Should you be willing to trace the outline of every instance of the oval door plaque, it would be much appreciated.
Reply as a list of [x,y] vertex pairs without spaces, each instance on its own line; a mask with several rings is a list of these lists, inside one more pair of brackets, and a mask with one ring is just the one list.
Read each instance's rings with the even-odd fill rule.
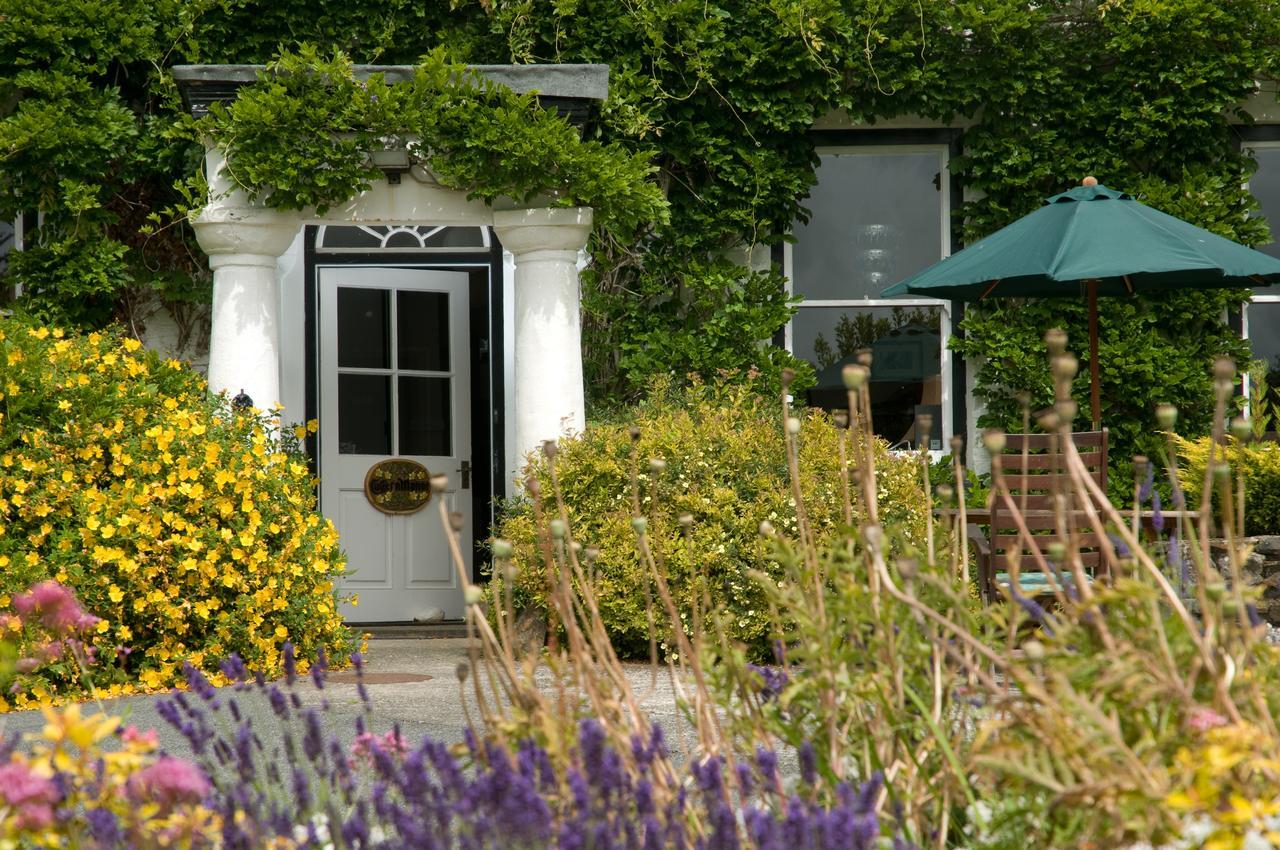
[[406,514],[413,513],[424,508],[431,499],[430,474],[426,467],[416,461],[400,458],[394,458],[381,461],[373,465],[366,474],[364,488],[366,498],[375,509],[388,514]]

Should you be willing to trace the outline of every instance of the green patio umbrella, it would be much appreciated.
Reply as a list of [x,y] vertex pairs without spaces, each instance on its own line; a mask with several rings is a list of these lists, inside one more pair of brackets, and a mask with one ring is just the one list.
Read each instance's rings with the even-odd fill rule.
[[1091,409],[1094,428],[1100,427],[1097,322],[1097,297],[1197,288],[1237,288],[1269,284],[1280,279],[1280,260],[1229,240],[1137,202],[1127,193],[1114,191],[1087,177],[1082,186],[1048,198],[1041,208],[882,292],[884,297],[908,294],[972,301],[993,297],[1056,297],[1085,295],[1089,306]]

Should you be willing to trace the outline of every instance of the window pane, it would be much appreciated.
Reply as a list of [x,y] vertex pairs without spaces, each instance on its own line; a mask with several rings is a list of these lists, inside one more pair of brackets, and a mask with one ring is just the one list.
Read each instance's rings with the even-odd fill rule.
[[399,291],[397,295],[397,328],[398,368],[429,371],[449,371],[449,299],[447,293],[431,292]]
[[[1280,147],[1259,148],[1253,152],[1259,166],[1249,183],[1250,190],[1259,201],[1261,214],[1266,217],[1271,227],[1272,241],[1260,249],[1273,256],[1280,257]],[[1263,293],[1271,291],[1272,287],[1263,289]]]
[[14,246],[14,230],[12,222],[0,221],[0,274],[4,274],[7,270],[8,262],[8,255]]
[[361,248],[375,250],[381,248],[383,236],[368,232],[372,230],[381,233],[386,228],[372,227],[368,230],[359,226],[347,226],[327,225],[324,230],[321,247],[330,249],[337,248]]
[[870,348],[873,359],[870,382],[873,423],[876,433],[895,445],[904,442],[915,444],[915,416],[925,413],[933,415],[929,448],[941,450],[941,311],[936,308],[801,308],[793,319],[793,352],[814,364],[819,382],[808,394],[808,404],[830,410],[847,409],[847,397],[842,378],[842,367],[855,362],[858,349]]
[[792,271],[794,292],[811,299],[844,299],[879,298],[882,290],[942,258],[943,195],[940,153],[823,154],[817,180],[805,205],[811,212],[811,221],[795,226]]
[[338,374],[339,433],[339,450],[340,454],[391,455],[390,375]]
[[400,376],[399,381],[399,426],[401,455],[434,456],[448,456],[452,454],[451,435],[450,378]]
[[343,367],[368,368],[389,368],[389,294],[388,290],[340,287],[337,294],[338,328],[338,366]]
[[444,227],[424,240],[424,247],[439,248],[484,248],[483,233],[480,227]]

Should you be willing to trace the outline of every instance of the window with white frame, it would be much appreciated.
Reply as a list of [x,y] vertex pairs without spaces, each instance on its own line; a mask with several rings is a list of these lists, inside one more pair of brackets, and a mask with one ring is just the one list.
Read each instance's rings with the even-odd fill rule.
[[948,301],[915,297],[881,298],[880,291],[943,258],[949,251],[949,183],[946,145],[866,146],[819,148],[818,180],[805,204],[811,212],[810,222],[794,226],[795,243],[786,245],[784,267],[792,292],[804,298],[785,333],[788,350],[814,365],[819,380],[806,399],[811,405],[831,409],[845,408],[846,397],[841,375],[844,365],[855,362],[860,349],[869,349],[873,358],[870,387],[874,430],[893,445],[917,444],[916,425],[920,414],[931,414],[933,424],[928,441],[930,450],[940,451],[953,432],[950,400],[951,364],[946,342],[951,331]]
[[[1257,288],[1244,314],[1244,333],[1249,340],[1254,359],[1267,363],[1268,383],[1271,387],[1280,387],[1280,287],[1274,286]],[[1250,190],[1258,200],[1261,214],[1267,219],[1271,227],[1272,241],[1259,249],[1273,256],[1280,257],[1280,140],[1251,142],[1246,145],[1259,166],[1249,181]]]

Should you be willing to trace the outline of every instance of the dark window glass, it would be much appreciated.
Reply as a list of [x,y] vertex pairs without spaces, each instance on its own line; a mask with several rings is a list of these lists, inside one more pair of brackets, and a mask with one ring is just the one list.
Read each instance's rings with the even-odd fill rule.
[[381,235],[375,235],[358,226],[335,226],[331,225],[325,227],[321,248],[356,248],[377,249],[381,247],[382,239]]
[[448,371],[450,367],[449,348],[449,299],[447,293],[431,292],[399,291],[397,295],[398,355],[398,368],[428,371]]
[[350,368],[390,368],[389,345],[389,294],[388,290],[345,287],[340,287],[337,294],[338,326],[338,366]]
[[399,230],[391,234],[386,240],[384,244],[384,248],[421,248],[421,241],[418,235],[415,231]]
[[479,227],[446,227],[434,233],[424,240],[424,246],[434,248],[484,248],[483,237]]
[[390,375],[338,374],[339,430],[339,452],[343,454],[392,455],[391,438],[391,418]]
[[879,298],[882,290],[942,258],[943,195],[940,188],[947,175],[940,173],[941,159],[939,153],[897,153],[821,154],[816,183],[804,204],[811,212],[810,222],[794,226],[795,243],[792,253],[793,292],[811,299],[836,300]]
[[[1258,199],[1260,211],[1270,224],[1272,241],[1268,244],[1260,247],[1265,252],[1276,257],[1280,257],[1280,147],[1269,147],[1252,151],[1259,167],[1249,181],[1250,192]],[[1280,294],[1280,289],[1274,286],[1259,289],[1262,294],[1269,294],[1274,289]]]
[[793,352],[813,364],[817,373],[817,385],[807,393],[809,404],[831,410],[847,409],[847,397],[842,378],[843,366],[855,362],[859,349],[870,348],[873,357],[870,385],[874,431],[892,444],[916,444],[915,424],[917,415],[928,413],[934,418],[928,448],[941,450],[941,312],[934,307],[839,308],[801,308],[793,318]]
[[400,376],[399,381],[399,416],[400,454],[415,456],[447,456],[451,454],[451,427],[450,378]]

